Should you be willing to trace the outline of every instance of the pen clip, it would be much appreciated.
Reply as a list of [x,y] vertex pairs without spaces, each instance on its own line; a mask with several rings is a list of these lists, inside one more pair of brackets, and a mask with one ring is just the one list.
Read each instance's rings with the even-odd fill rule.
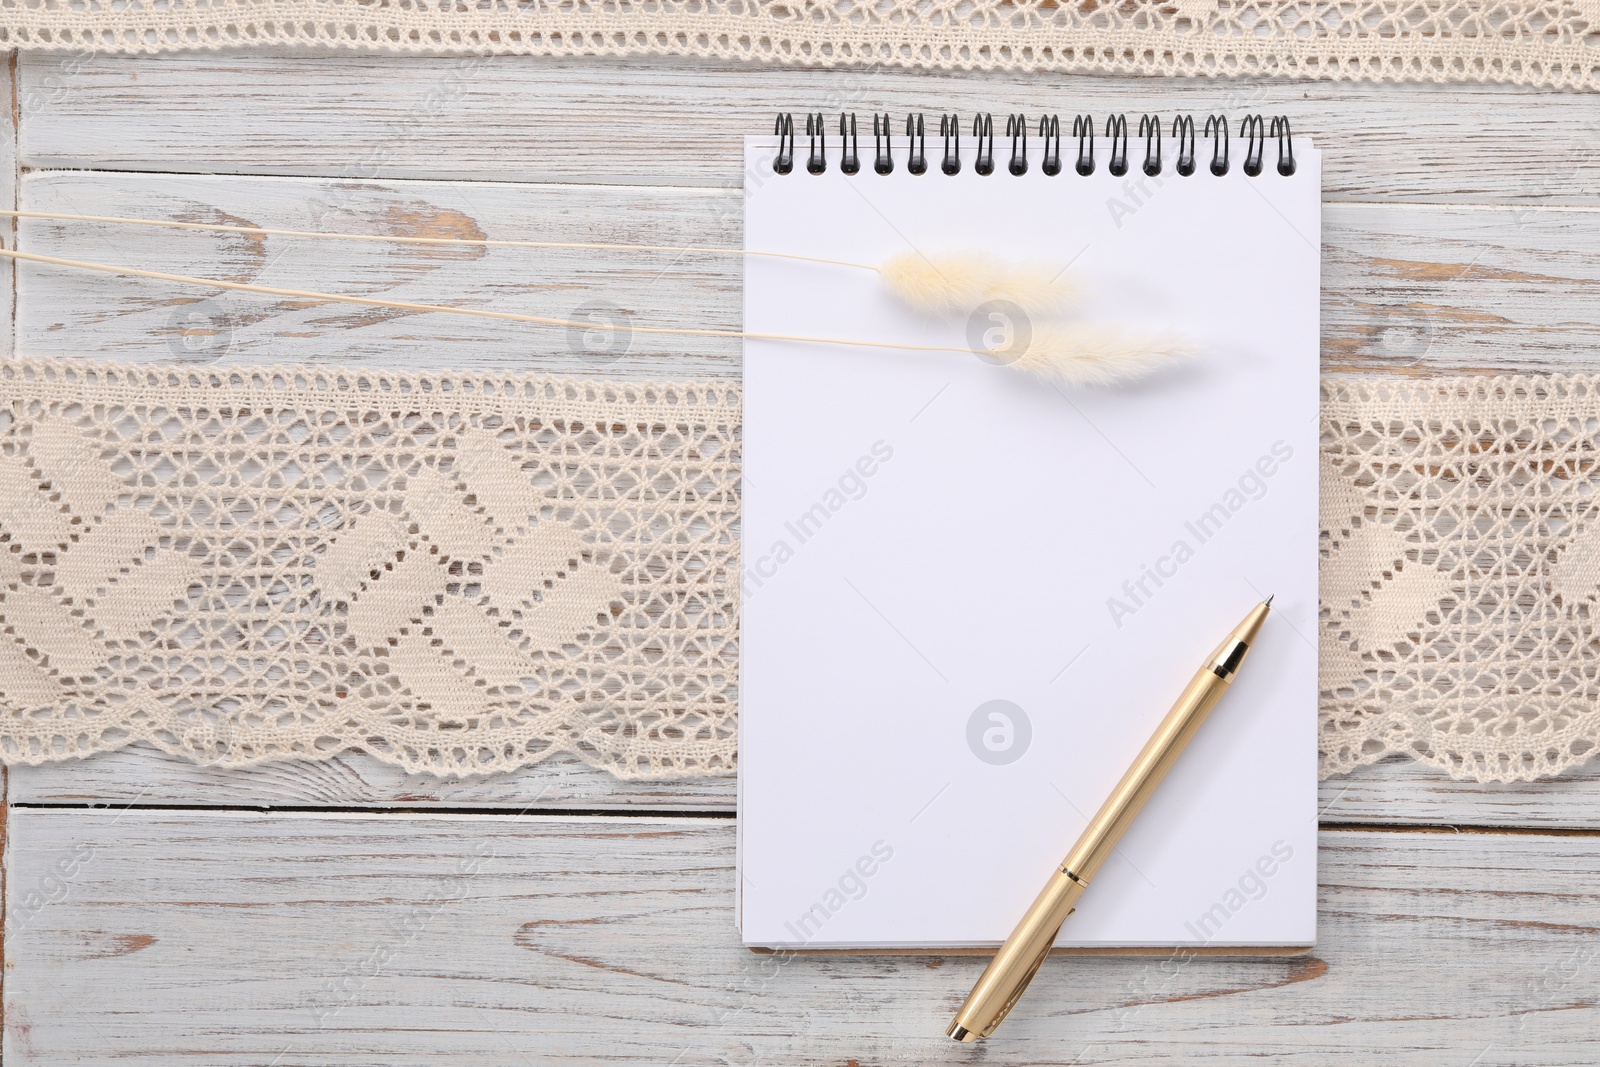
[[1019,981],[1009,997],[979,1036],[987,1038],[998,1028],[1021,998],[1052,949],[1060,929],[1059,925],[1044,944],[1040,952],[1025,974]]

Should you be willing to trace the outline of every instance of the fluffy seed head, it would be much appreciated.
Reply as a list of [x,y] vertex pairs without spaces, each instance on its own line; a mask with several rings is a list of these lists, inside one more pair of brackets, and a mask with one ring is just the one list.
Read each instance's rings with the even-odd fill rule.
[[1190,347],[1171,338],[1136,334],[1108,328],[1035,324],[1026,348],[1013,359],[1002,353],[996,353],[1010,362],[1010,366],[1071,387],[1104,387],[1138,379],[1194,353]]
[[980,254],[945,254],[925,255],[916,251],[896,255],[880,266],[880,274],[893,292],[910,305],[930,311],[968,313],[988,301],[1007,300],[1029,311],[1047,312],[1060,309],[1074,298],[1075,288],[1061,269],[1042,264],[1002,264]]

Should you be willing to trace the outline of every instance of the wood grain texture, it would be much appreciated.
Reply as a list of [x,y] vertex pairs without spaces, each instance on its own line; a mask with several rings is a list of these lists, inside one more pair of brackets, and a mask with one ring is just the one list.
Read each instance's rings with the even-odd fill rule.
[[[16,93],[18,66],[16,55],[11,54],[0,67],[0,204],[15,208],[20,198],[16,118],[19,110]],[[0,322],[0,359],[9,358],[15,351],[15,268],[11,260],[0,264]],[[0,238],[7,247],[15,247],[16,228],[13,219],[0,220]]]
[[[485,811],[562,810],[696,810],[732,812],[735,802],[735,781],[731,776],[652,783],[621,781],[569,759],[553,760],[510,774],[455,780],[410,774],[360,753],[347,753],[328,761],[282,763],[246,770],[205,767],[140,746],[86,759],[10,769],[10,800],[22,805],[93,805],[118,810],[131,804],[199,807],[340,808],[471,808]],[[1555,780],[1505,784],[1461,781],[1399,757],[1321,782],[1319,808],[1324,824],[1352,823],[1397,826],[1480,827],[1600,830],[1600,763],[1590,763]]]
[[1346,823],[1394,826],[1472,827],[1600,830],[1600,762],[1592,761],[1554,779],[1525,783],[1486,783],[1460,780],[1399,755],[1319,783],[1319,819],[1324,825]]
[[474,808],[486,811],[644,809],[732,811],[736,792],[733,775],[659,782],[624,781],[568,757],[556,757],[513,773],[453,780],[409,772],[364,754],[351,752],[323,761],[289,761],[248,769],[209,768],[141,745],[79,760],[11,768],[10,798],[13,804],[93,805],[119,809],[131,804],[224,807]]
[[[632,333],[623,355],[563,328],[275,297],[28,264],[20,266],[21,346],[30,355],[96,355],[125,360],[372,363],[391,368],[487,367],[671,379],[738,376],[739,340]],[[603,312],[653,327],[738,330],[743,263],[728,256],[380,244],[27,219],[20,222],[23,251],[251,284],[586,321]],[[520,239],[684,246],[694,243],[741,245],[741,199],[724,190],[429,182],[352,182],[323,179],[208,177],[46,172],[27,177],[22,197],[27,210],[156,218],[224,225],[468,239]]]
[[1282,960],[1052,959],[998,1039],[979,1047],[952,1047],[941,1031],[984,961],[974,958],[758,955],[742,949],[732,923],[733,826],[725,820],[278,815],[129,812],[119,817],[77,812],[16,812],[6,874],[12,905],[4,1055],[9,1067],[31,1064],[761,1064],[873,1063],[1210,1064],[1395,1062],[1417,1065],[1588,1064],[1600,1020],[1599,838],[1343,832],[1322,835],[1319,945],[1309,957]]
[[1322,350],[1324,371],[1367,370],[1407,373],[1570,370],[1600,367],[1600,214],[1590,210],[1485,205],[1481,206],[1336,204],[1324,205]]
[[[1323,353],[1329,371],[1476,372],[1600,368],[1600,213],[1577,209],[1329,203],[1324,216]],[[630,377],[738,376],[740,347],[737,339],[632,335],[625,356],[595,351],[570,330],[197,289],[191,286],[26,264],[20,268],[19,343],[30,354],[143,360],[361,362],[407,367],[477,367]],[[258,284],[579,319],[607,308],[640,325],[736,330],[740,327],[742,262],[732,256],[429,247],[236,235],[30,219],[21,224],[24,251]],[[45,171],[27,176],[21,198],[28,210],[298,229],[428,236],[673,245],[741,243],[742,198],[722,189],[197,176]]]
[[21,81],[26,92],[55,79],[49,107],[26,112],[22,128],[24,166],[404,177],[736,186],[741,182],[740,137],[771,127],[775,111],[888,111],[901,118],[907,111],[1105,113],[1283,113],[1330,151],[1323,179],[1330,199],[1600,205],[1600,116],[1589,97],[1482,85],[1373,85],[1274,81],[1095,77],[874,69],[808,70],[706,65],[689,61],[527,60],[514,57],[408,59],[252,52],[138,58],[88,57],[71,73],[50,57],[24,56]]

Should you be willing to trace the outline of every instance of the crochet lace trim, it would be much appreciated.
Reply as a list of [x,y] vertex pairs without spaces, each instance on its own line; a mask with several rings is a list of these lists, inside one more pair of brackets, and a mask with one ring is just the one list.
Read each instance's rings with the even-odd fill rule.
[[668,55],[806,65],[883,65],[916,68],[1336,79],[1498,82],[1594,90],[1600,77],[1600,0],[1366,0],[1338,5],[1312,0],[1187,0],[1060,3],[1056,0],[830,0],[798,5],[785,0],[0,0],[0,47],[115,53],[140,53],[269,45],[418,53],[641,56]]
[[1449,380],[1328,382],[1324,388],[1321,502],[1321,749],[1324,776],[1401,752],[1465,778],[1487,781],[1526,780],[1558,773],[1590,758],[1600,740],[1600,377],[1516,376]]
[[[453,775],[508,771],[563,752],[627,778],[728,773],[736,747],[740,391],[728,383],[645,384],[461,373],[414,374],[301,367],[157,367],[64,361],[0,362],[0,757],[24,764],[91,754],[139,741],[206,763],[240,766],[361,749],[411,770]],[[1600,740],[1600,377],[1525,376],[1411,381],[1327,379],[1323,398],[1320,748],[1325,776],[1399,752],[1467,779],[1509,781],[1552,775],[1590,758]]]
[[20,763],[86,755],[139,741],[210,764],[245,765],[288,758],[321,759],[355,746],[414,771],[464,775],[510,770],[563,751],[627,778],[727,772],[735,754],[739,390],[727,384],[655,384],[287,368],[147,368],[80,363],[0,362],[0,755]]

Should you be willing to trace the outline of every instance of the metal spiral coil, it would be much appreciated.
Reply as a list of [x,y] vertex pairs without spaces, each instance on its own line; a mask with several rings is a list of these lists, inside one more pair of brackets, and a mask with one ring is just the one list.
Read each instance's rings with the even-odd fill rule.
[[[1174,172],[1185,179],[1198,173],[1198,142],[1202,137],[1210,141],[1209,174],[1223,178],[1232,168],[1229,119],[1220,113],[1206,116],[1202,127],[1191,114],[1173,116],[1164,139],[1162,117],[1147,113],[1138,119],[1137,138],[1143,141],[1142,174],[1152,179],[1164,174],[1163,144],[1167,138],[1175,143]],[[1242,172],[1252,180],[1267,174],[1267,153],[1276,144],[1276,175],[1292,177],[1297,169],[1289,117],[1251,114],[1240,119],[1237,133],[1243,144]],[[1118,179],[1129,173],[1132,144],[1127,116],[1113,113],[1105,117],[1103,137],[1110,143],[1106,171]],[[972,171],[985,177],[995,172],[995,131],[992,113],[977,113],[971,121]],[[1040,115],[1036,134],[1042,146],[1039,170],[1051,179],[1063,174],[1062,123],[1058,115]],[[1006,172],[1017,178],[1029,173],[1029,119],[1023,112],[1006,115],[1003,136],[1010,142]],[[1097,170],[1096,129],[1093,115],[1074,115],[1069,132],[1077,148],[1071,171],[1084,178]],[[814,112],[805,114],[806,159],[804,171],[812,175],[825,174],[830,164],[824,113]],[[939,115],[939,133],[942,143],[939,171],[949,177],[962,173],[961,116],[954,112]],[[873,174],[893,174],[897,149],[889,113],[872,114]],[[914,176],[928,173],[925,116],[914,112],[906,116],[904,140],[906,170]],[[863,174],[855,112],[839,114],[838,171],[851,177]],[[773,133],[779,142],[771,167],[784,176],[796,171],[796,124],[792,112],[778,114]]]

